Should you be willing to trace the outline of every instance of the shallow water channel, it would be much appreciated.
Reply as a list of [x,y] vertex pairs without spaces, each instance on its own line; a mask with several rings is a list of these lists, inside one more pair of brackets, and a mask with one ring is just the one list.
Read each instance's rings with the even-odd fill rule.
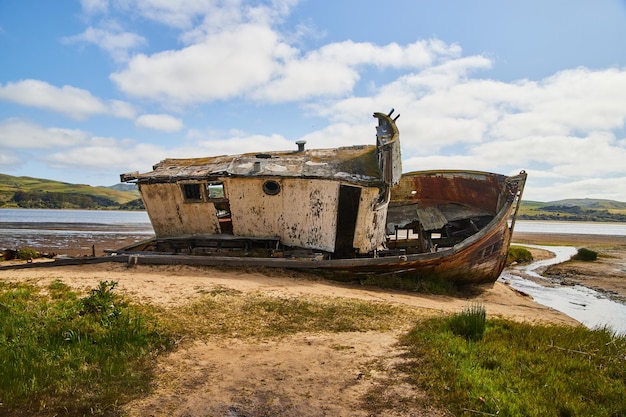
[[[568,286],[555,284],[549,279],[542,276],[537,271],[548,266],[569,260],[577,251],[575,247],[557,246],[520,245],[548,250],[556,255],[556,257],[505,270],[500,277],[500,281],[508,283],[511,287],[533,297],[536,302],[555,309],[575,319],[587,327],[592,328],[607,326],[613,329],[618,334],[626,335],[626,305],[612,300],[602,293],[580,285]],[[516,274],[516,272],[536,278],[539,282],[544,279],[545,286]]]

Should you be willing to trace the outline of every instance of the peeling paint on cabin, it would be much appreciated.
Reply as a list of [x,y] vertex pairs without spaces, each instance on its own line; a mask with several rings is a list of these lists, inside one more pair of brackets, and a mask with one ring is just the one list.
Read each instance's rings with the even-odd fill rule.
[[[143,174],[135,173],[123,174],[120,180],[137,182],[157,238],[228,234],[245,239],[278,239],[284,246],[323,251],[348,257],[373,251],[385,244],[385,219],[387,207],[379,205],[379,196],[399,181],[401,168],[399,136],[395,125],[388,115],[376,113],[379,124],[376,145],[361,145],[331,149],[316,149],[291,151],[184,159],[167,159],[155,165],[152,172]],[[216,197],[210,195],[210,188],[219,184],[224,194]]]
[[140,184],[140,191],[155,233],[159,237],[168,237],[185,235],[220,233],[219,223],[214,205],[200,202],[190,203],[185,202],[179,184],[175,183],[167,184],[152,184],[146,185]]
[[385,226],[385,221],[387,213],[387,208],[376,210],[380,194],[380,190],[375,188],[363,188],[361,194],[360,205],[363,209],[359,210],[355,229],[354,246],[358,253],[367,253],[380,248],[380,242],[384,242],[386,237]]
[[237,204],[231,204],[233,231],[235,235],[261,238],[278,237],[285,245],[305,247],[327,251],[334,250],[335,236],[333,232],[336,216],[336,199],[338,183],[330,180],[320,181],[297,179],[274,179],[280,186],[280,192],[275,195],[268,195],[263,192],[263,184],[268,178],[226,178],[223,182],[230,193],[231,200],[236,200]]

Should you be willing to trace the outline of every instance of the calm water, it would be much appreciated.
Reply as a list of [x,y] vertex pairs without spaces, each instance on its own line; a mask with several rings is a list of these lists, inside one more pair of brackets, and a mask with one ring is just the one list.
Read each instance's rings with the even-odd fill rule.
[[612,235],[626,236],[626,223],[581,222],[549,221],[520,221],[515,222],[515,231],[531,233],[546,233],[579,234]]
[[37,223],[50,223],[73,224],[78,223],[108,225],[139,225],[151,229],[149,218],[145,211],[80,210],[31,209],[0,209],[0,228],[3,224],[10,223],[31,223],[35,228]]

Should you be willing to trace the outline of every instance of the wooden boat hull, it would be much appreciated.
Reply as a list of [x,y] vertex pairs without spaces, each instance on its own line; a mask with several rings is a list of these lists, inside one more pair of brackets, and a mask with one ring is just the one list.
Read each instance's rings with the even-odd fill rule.
[[[284,268],[330,272],[340,279],[349,279],[352,275],[369,274],[383,274],[400,275],[421,279],[441,279],[463,284],[493,282],[498,278],[504,268],[513,231],[515,220],[526,178],[525,173],[510,177],[490,173],[457,171],[431,171],[405,174],[396,194],[389,203],[398,206],[419,204],[424,205],[425,199],[421,192],[428,194],[432,206],[445,200],[445,204],[456,207],[466,204],[468,209],[490,209],[494,214],[489,222],[479,230],[450,247],[442,248],[433,247],[429,252],[415,253],[400,249],[375,253],[368,257],[360,257],[344,259],[329,259],[321,256],[293,257],[224,256],[217,254],[206,256],[153,252],[141,250],[149,246],[149,242],[118,250],[116,254],[130,263],[153,264],[184,264],[218,266]],[[177,238],[181,242],[188,242],[199,237]],[[492,203],[484,203],[491,199]]]

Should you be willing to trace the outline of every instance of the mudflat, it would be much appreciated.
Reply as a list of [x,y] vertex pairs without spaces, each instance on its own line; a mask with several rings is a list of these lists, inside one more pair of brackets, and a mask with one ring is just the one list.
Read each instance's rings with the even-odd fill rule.
[[[589,249],[598,252],[598,259],[592,262],[572,260],[548,267],[541,273],[554,282],[561,285],[572,285],[579,284],[607,294],[612,298],[621,302],[626,302],[626,236],[582,235],[526,233],[514,233],[514,242],[524,244],[544,245],[548,247],[552,245],[563,246],[570,246]],[[540,254],[541,250],[531,250],[535,258],[549,256],[550,254]]]

